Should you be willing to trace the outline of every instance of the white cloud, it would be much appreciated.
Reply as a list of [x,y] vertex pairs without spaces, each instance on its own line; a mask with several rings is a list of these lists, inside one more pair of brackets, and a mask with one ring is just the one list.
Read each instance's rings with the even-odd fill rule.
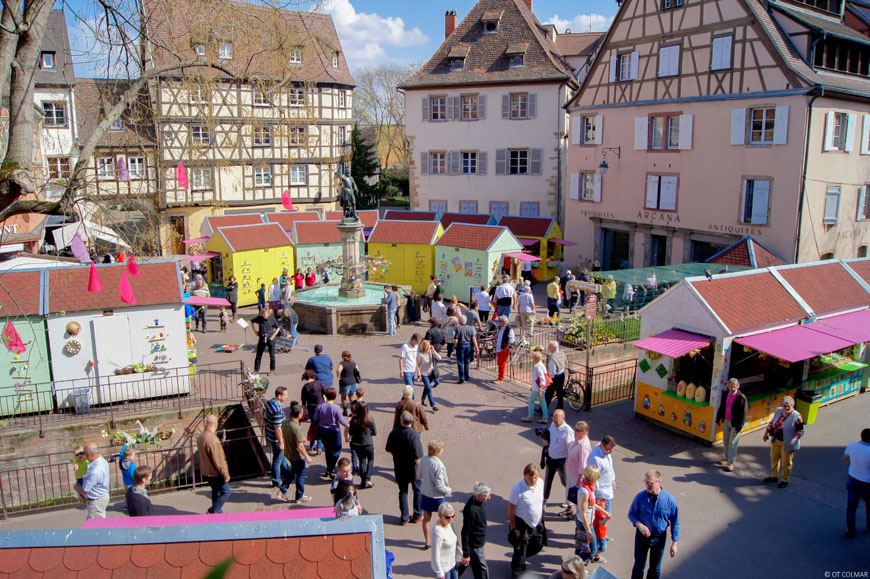
[[417,27],[409,29],[401,17],[383,17],[376,13],[357,12],[350,0],[330,0],[322,9],[333,17],[345,54],[352,65],[364,64],[383,59],[386,55],[385,46],[405,47],[425,45],[430,39]]
[[603,32],[607,30],[613,20],[613,16],[608,17],[600,14],[580,14],[569,20],[560,18],[558,14],[554,14],[545,24],[554,24],[559,32],[564,33],[566,29],[574,33],[589,32]]

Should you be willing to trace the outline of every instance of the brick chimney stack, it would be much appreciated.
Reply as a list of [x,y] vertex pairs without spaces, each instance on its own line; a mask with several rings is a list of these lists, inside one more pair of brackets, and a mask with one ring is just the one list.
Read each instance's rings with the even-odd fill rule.
[[455,29],[457,24],[457,16],[455,10],[448,10],[445,14],[445,40],[450,36]]

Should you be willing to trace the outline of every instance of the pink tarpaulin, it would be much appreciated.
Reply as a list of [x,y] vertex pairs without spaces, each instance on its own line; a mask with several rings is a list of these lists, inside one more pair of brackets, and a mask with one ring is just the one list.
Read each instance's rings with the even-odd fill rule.
[[523,246],[530,246],[540,242],[538,241],[540,240],[533,239],[529,239],[522,238],[518,239]]
[[805,326],[818,332],[837,337],[857,343],[861,343],[870,341],[870,311],[866,310],[853,312],[819,320]]
[[566,246],[574,246],[578,244],[575,242],[570,241],[562,239],[550,239],[549,242]]
[[750,348],[789,362],[797,362],[852,346],[855,342],[847,340],[811,329],[812,323],[808,326],[794,326],[760,334],[738,338],[734,341]]
[[707,347],[714,340],[710,337],[676,329],[671,329],[639,341],[634,344],[635,347],[654,352],[674,358],[682,356],[696,349]]
[[540,261],[542,258],[528,254],[519,252],[505,253],[504,256],[526,262]]
[[211,297],[192,296],[184,301],[187,304],[194,305],[217,306],[229,306],[231,305],[229,301],[223,298]]
[[192,244],[197,243],[206,242],[211,238],[207,237],[200,237],[196,238],[183,240],[183,244]]
[[213,252],[205,252],[205,253],[194,255],[188,255],[181,257],[181,260],[188,261],[203,261],[220,255],[219,253]]
[[114,517],[102,519],[89,519],[81,527],[86,529],[103,528],[178,526],[196,524],[234,524],[248,522],[320,518],[335,518],[334,509],[330,507],[312,508],[299,508],[274,511],[211,514],[195,515],[178,515],[135,517]]

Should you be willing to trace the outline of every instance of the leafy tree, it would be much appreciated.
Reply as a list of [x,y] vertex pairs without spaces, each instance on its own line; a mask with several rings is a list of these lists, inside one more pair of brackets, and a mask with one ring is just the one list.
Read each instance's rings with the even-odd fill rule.
[[355,124],[351,134],[352,150],[352,159],[351,174],[359,190],[358,204],[361,209],[377,208],[379,199],[379,186],[368,183],[370,178],[378,174],[379,166],[378,159],[371,144],[363,139],[358,124]]
[[381,198],[388,197],[410,197],[410,191],[409,174],[407,166],[397,165],[383,171],[380,176],[379,185],[381,193]]

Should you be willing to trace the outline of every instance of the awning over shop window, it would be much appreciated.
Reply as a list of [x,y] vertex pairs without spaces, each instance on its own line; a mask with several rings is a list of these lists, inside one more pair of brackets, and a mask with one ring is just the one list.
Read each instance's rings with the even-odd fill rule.
[[220,255],[219,253],[211,252],[206,252],[202,254],[192,255],[187,255],[180,258],[181,260],[194,262],[203,261]]
[[528,261],[526,262],[540,261],[542,258],[528,254],[519,252],[514,252],[510,253],[503,254],[507,257],[519,260],[520,261]]
[[639,341],[633,344],[638,348],[654,352],[674,358],[682,356],[696,349],[703,348],[712,343],[713,339],[707,336],[702,335],[675,329],[671,329]]
[[229,301],[223,298],[215,297],[210,297],[192,296],[185,299],[184,302],[191,305],[220,306],[229,306],[231,305]]
[[200,237],[191,239],[187,239],[183,240],[183,244],[190,244],[206,242],[211,238],[206,236],[207,237]]
[[574,246],[578,244],[575,242],[570,241],[562,239],[550,239],[549,242],[551,243],[558,244],[566,246]]
[[531,246],[536,244],[540,242],[540,241],[535,239],[519,238],[520,243],[525,247]]
[[793,326],[765,333],[737,338],[735,342],[764,353],[789,362],[797,362],[846,348],[852,346],[855,342],[834,336],[811,329],[807,324],[803,326]]
[[870,341],[870,311],[865,310],[818,320],[805,326],[816,331],[856,343],[861,343]]

